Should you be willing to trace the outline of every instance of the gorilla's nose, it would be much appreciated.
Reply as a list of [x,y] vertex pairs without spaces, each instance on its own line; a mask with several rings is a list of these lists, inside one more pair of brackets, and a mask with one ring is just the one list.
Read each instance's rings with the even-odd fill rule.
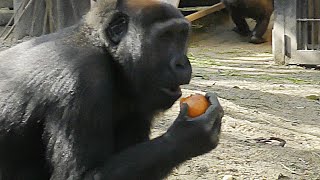
[[188,57],[185,55],[178,57],[172,60],[170,66],[171,64],[171,68],[177,79],[176,79],[179,84],[180,85],[184,84],[188,84],[190,82],[192,70]]

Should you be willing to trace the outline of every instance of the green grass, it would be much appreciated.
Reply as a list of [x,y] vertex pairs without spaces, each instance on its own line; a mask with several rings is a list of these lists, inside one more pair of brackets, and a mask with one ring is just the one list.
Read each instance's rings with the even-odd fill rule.
[[199,55],[195,56],[191,53],[189,53],[188,56],[189,60],[192,65],[200,67],[217,66],[222,66],[223,64],[219,62],[215,62],[217,61],[211,57],[202,55]]
[[[285,74],[282,76],[274,76],[267,74],[260,74],[256,75],[248,74],[247,75],[245,71],[233,70],[222,70],[219,74],[219,76],[226,76],[243,78],[248,79],[255,79],[267,81],[271,81],[274,83],[281,83],[302,84],[313,84],[320,85],[320,81],[301,79],[300,78],[290,77],[294,74]],[[203,68],[214,66],[231,66],[226,63],[221,62],[220,63],[216,57],[216,59],[212,56],[207,56],[209,55],[197,53],[196,55],[192,53],[189,53],[188,56],[192,66]],[[214,74],[209,72],[211,71],[204,73],[198,73],[199,76],[203,77],[203,79],[207,79],[208,73],[209,75],[216,74],[217,74],[215,70]],[[242,49],[239,49],[239,51],[225,52],[223,53],[239,53],[240,50],[243,51]]]
[[317,82],[310,80],[305,80],[297,78],[289,77],[277,77],[269,75],[257,75],[245,74],[240,71],[230,70],[226,71],[224,71],[220,74],[218,75],[222,76],[239,77],[247,79],[256,79],[268,81],[272,81],[275,83],[284,83],[301,84],[317,84]]

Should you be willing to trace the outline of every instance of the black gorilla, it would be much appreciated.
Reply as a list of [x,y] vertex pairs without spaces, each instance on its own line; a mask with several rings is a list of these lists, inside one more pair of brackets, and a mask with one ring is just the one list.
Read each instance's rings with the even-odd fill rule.
[[[246,36],[251,35],[250,42],[257,44],[264,43],[265,41],[262,36],[264,35],[268,27],[269,21],[271,16],[273,12],[273,0],[222,0],[229,12],[231,16],[233,21],[237,25],[233,30],[241,35]],[[245,18],[251,18],[256,20],[256,25],[251,34],[250,30]]]
[[154,1],[136,0],[119,1],[100,0],[89,12],[81,23],[53,34],[44,36],[18,45],[0,53],[0,180],[91,179],[147,179],[160,179],[166,176],[172,168],[188,159],[205,153],[216,147],[218,143],[223,111],[215,95],[210,93],[206,95],[212,104],[205,114],[193,119],[187,117],[187,104],[182,106],[180,114],[165,134],[150,141],[149,136],[153,115],[168,108],[181,96],[180,85],[189,83],[191,75],[191,67],[186,55],[190,25],[176,8],[170,5]]

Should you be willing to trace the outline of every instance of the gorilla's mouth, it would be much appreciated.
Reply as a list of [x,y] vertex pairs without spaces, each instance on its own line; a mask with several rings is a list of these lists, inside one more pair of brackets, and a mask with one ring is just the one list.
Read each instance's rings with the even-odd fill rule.
[[178,98],[182,95],[182,92],[180,86],[175,86],[177,87],[162,88],[161,91],[165,93],[167,95],[171,97]]

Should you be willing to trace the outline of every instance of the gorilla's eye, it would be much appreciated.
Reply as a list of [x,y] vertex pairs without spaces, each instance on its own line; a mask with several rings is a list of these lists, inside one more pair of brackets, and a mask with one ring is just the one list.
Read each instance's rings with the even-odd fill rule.
[[124,14],[120,13],[116,15],[115,15],[112,20],[109,24],[106,30],[106,34],[109,39],[115,44],[119,44],[121,40],[125,35],[127,33],[128,27],[128,16]]

